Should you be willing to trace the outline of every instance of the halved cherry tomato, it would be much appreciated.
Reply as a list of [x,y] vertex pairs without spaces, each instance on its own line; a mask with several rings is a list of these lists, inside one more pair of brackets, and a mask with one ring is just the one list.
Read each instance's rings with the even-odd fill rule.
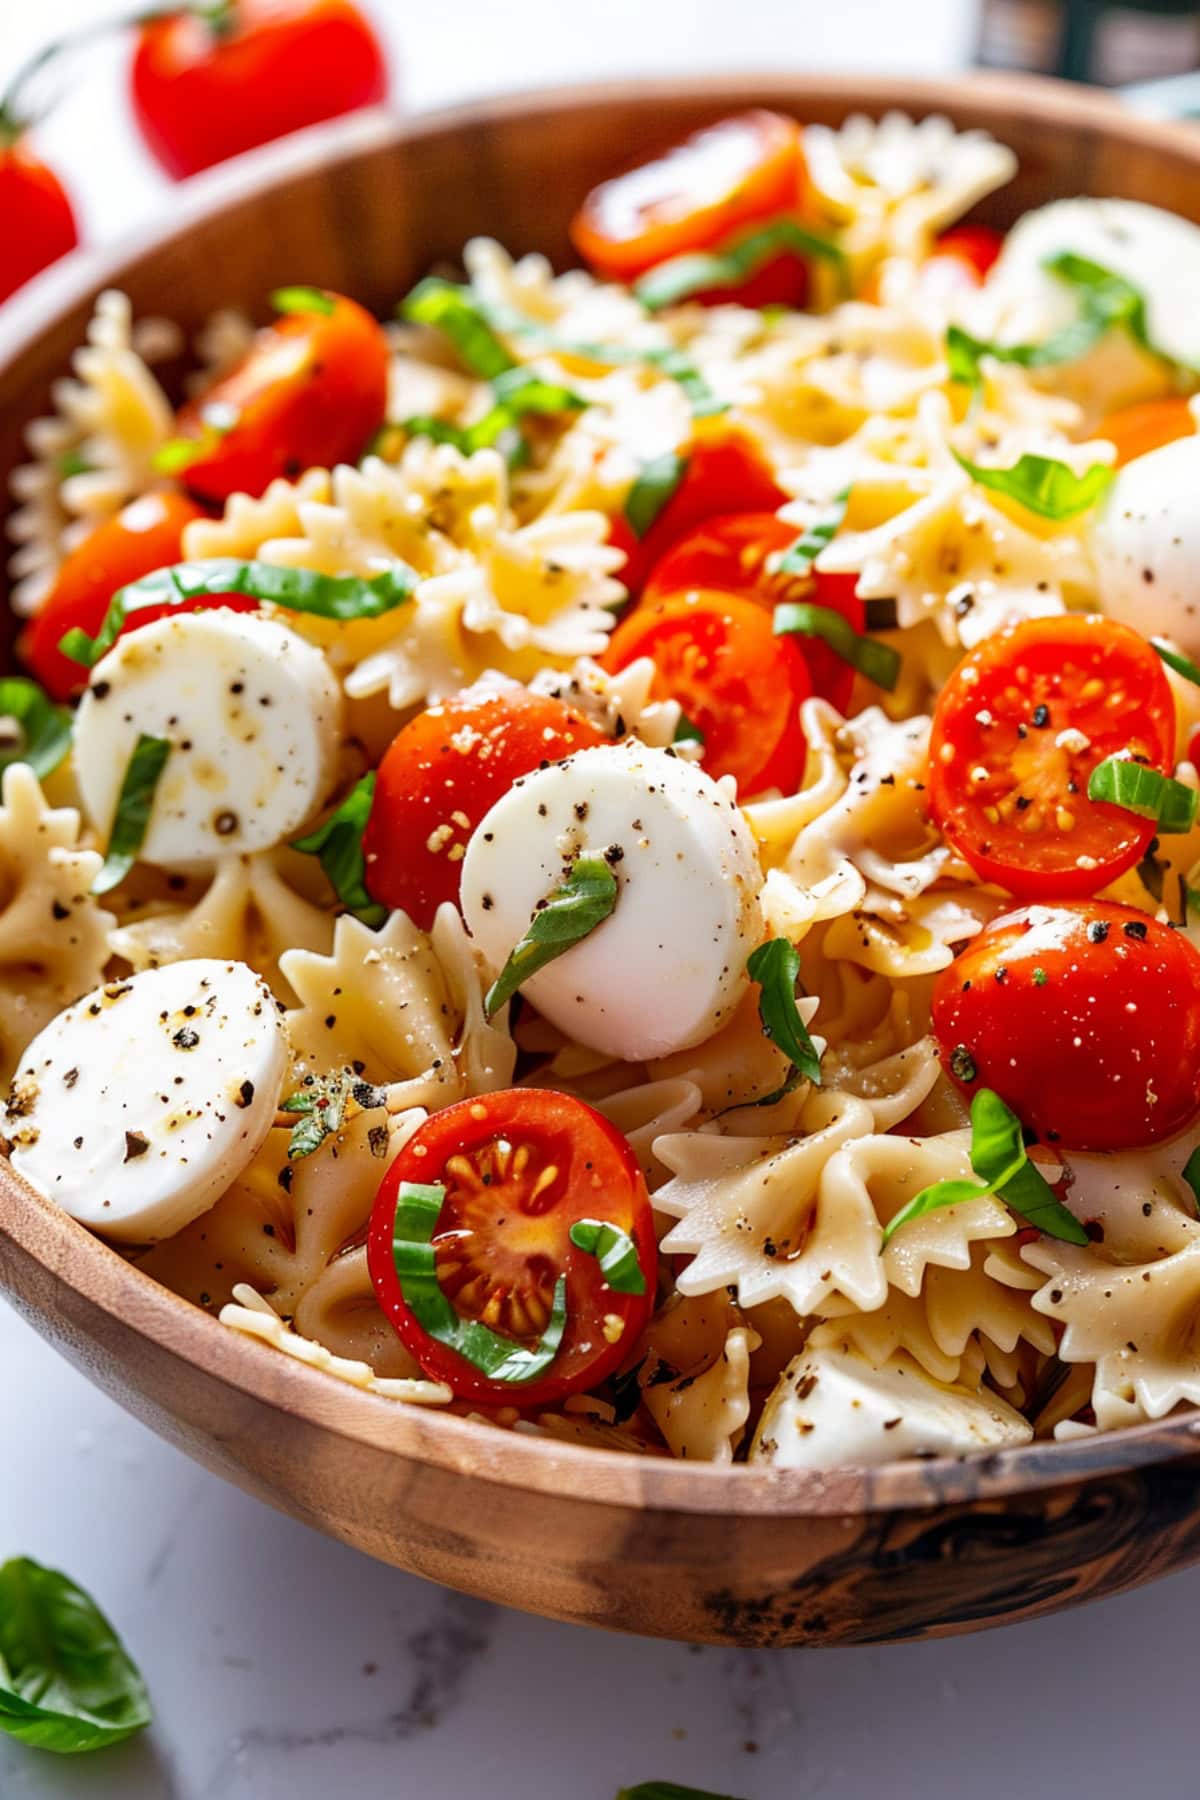
[[590,192],[569,228],[574,244],[589,265],[602,277],[629,283],[658,263],[685,253],[710,249],[751,223],[799,211],[806,183],[801,131],[796,121],[766,110],[751,110],[702,129],[652,161],[602,183]]
[[970,274],[975,285],[981,284],[997,260],[1004,245],[1004,234],[987,225],[977,224],[963,224],[947,230],[935,242],[929,260],[952,259]]
[[1112,1150],[1142,1145],[1174,1135],[1200,1111],[1200,955],[1185,935],[1134,909],[1094,900],[1027,906],[993,920],[938,978],[933,997],[933,1022],[944,1064],[960,1086],[990,1086],[1040,1138],[1075,1149]]
[[[86,684],[87,670],[63,655],[58,646],[65,633],[76,627],[95,637],[104,619],[113,593],[120,587],[182,559],[182,535],[187,524],[202,515],[199,508],[181,496],[166,492],[146,495],[128,504],[114,517],[98,525],[64,561],[41,610],[24,631],[19,653],[33,674],[56,700],[65,701]],[[148,623],[157,610],[136,614],[136,625]]]
[[701,524],[718,515],[734,513],[774,513],[789,497],[777,484],[767,464],[746,434],[722,425],[700,433],[686,454],[686,468],[675,491],[639,541],[622,514],[613,520],[609,539],[626,553],[628,563],[617,575],[635,597],[641,593],[649,571],[658,565],[670,549]]
[[[860,634],[865,626],[865,604],[856,595],[858,575],[824,574],[817,570],[811,576],[791,576],[770,571],[766,564],[794,544],[800,532],[771,513],[746,513],[712,518],[679,541],[652,569],[641,596],[643,605],[697,588],[715,589],[773,606],[782,601],[809,599],[844,616]],[[853,669],[818,638],[794,638],[804,655],[814,692],[845,714],[853,688]]]
[[202,448],[181,473],[186,487],[201,499],[220,504],[236,491],[258,497],[275,477],[295,478],[307,468],[355,461],[385,418],[388,377],[388,347],[382,328],[362,307],[344,297],[329,295],[333,310],[290,313],[259,333],[247,354],[233,370],[182,410],[176,423],[180,437],[194,439]]
[[[459,1102],[430,1117],[409,1140],[381,1181],[368,1233],[368,1267],[380,1306],[424,1371],[462,1396],[524,1407],[544,1404],[598,1384],[628,1356],[650,1317],[655,1297],[657,1251],[649,1198],[636,1158],[623,1136],[593,1108],[563,1093],[515,1088]],[[438,1286],[462,1319],[480,1321],[517,1346],[534,1347],[550,1320],[556,1283],[566,1277],[566,1323],[560,1347],[547,1371],[524,1383],[493,1379],[451,1346],[430,1335],[405,1298],[393,1257],[393,1233],[400,1186],[404,1182],[445,1187],[433,1238]],[[631,1237],[645,1289],[634,1294],[608,1287],[596,1257],[570,1242],[570,1227],[585,1219],[607,1222]]]
[[72,205],[57,175],[35,155],[21,135],[11,132],[0,115],[0,217],[5,225],[0,240],[0,302],[8,297],[40,271],[74,248],[79,239]]
[[350,0],[224,0],[224,4],[191,5],[149,14],[140,28],[130,76],[134,116],[147,145],[170,175],[182,177],[311,124],[385,99],[389,79],[383,50],[369,25]]
[[1154,824],[1122,808],[1086,798],[1089,775],[1099,761],[1124,750],[1162,773],[1170,773],[1175,758],[1175,710],[1161,662],[1151,647],[1132,629],[1102,616],[1072,615],[1023,622],[988,639],[959,664],[943,690],[936,709],[930,748],[929,803],[934,821],[980,876],[1027,900],[1092,894],[1139,860],[1154,834]]
[[444,901],[457,902],[464,850],[477,824],[516,779],[538,767],[608,741],[588,720],[556,699],[517,688],[502,691],[470,690],[421,712],[399,732],[382,759],[363,841],[366,885],[373,898],[393,909],[403,909],[424,930],[431,926],[438,906]]
[[1181,395],[1126,407],[1106,417],[1094,434],[1115,443],[1117,451],[1117,467],[1124,467],[1127,463],[1179,439],[1196,433],[1196,421],[1186,398]]
[[655,696],[679,700],[686,718],[701,730],[705,747],[704,768],[715,777],[734,775],[742,798],[776,787],[789,795],[798,787],[805,766],[806,746],[798,708],[813,692],[804,656],[791,638],[774,636],[771,613],[755,601],[717,591],[695,590],[638,607],[615,628],[603,659],[606,669],[616,672],[642,656],[656,663]]

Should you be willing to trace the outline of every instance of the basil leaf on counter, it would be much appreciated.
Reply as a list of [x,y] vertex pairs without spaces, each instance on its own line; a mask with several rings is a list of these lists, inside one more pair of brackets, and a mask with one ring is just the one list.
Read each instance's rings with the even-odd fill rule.
[[489,381],[518,366],[494,331],[470,288],[435,277],[427,277],[418,284],[401,304],[400,313],[405,320],[437,328],[450,340],[464,365],[471,373]]
[[495,1332],[481,1322],[462,1318],[440,1288],[432,1239],[446,1194],[442,1184],[400,1183],[393,1227],[393,1261],[405,1302],[427,1334],[459,1354],[491,1379],[520,1384],[536,1378],[551,1365],[560,1347],[567,1320],[566,1277],[560,1273],[555,1284],[550,1318],[534,1349],[526,1348]]
[[34,1748],[68,1755],[93,1751],[122,1741],[151,1723],[151,1709],[142,1677],[109,1622],[88,1594],[62,1574],[26,1558],[16,1558],[0,1567],[0,1730]]
[[641,472],[628,493],[623,511],[626,522],[639,540],[645,537],[664,508],[673,496],[686,474],[689,459],[674,452],[668,452],[642,465]]
[[1089,777],[1087,793],[1089,799],[1112,803],[1145,818],[1154,820],[1162,834],[1179,834],[1189,831],[1195,822],[1200,796],[1197,791],[1170,777],[1118,754],[1108,757],[1094,767]]
[[1065,462],[1025,452],[1011,467],[1000,468],[974,463],[953,450],[956,461],[978,485],[1014,499],[1037,515],[1056,521],[1066,520],[1087,510],[1097,503],[1112,482],[1115,471],[1110,466],[1095,464],[1079,476]]
[[1176,650],[1160,637],[1150,637],[1149,642],[1163,662],[1182,677],[1194,685],[1200,686],[1200,667]]
[[306,285],[293,285],[275,289],[270,296],[270,304],[280,314],[317,314],[330,317],[335,311],[335,300],[332,295],[322,290]]
[[374,930],[389,916],[387,907],[373,900],[366,887],[363,835],[370,814],[377,772],[371,771],[364,775],[330,816],[312,832],[292,842],[291,847],[301,853],[316,856],[338,899],[349,912]]
[[103,894],[118,886],[133,867],[146,835],[159,780],[171,750],[170,741],[142,733],[139,737],[122,781],[104,862],[92,883],[92,894]]
[[14,763],[26,763],[41,780],[60,766],[71,746],[72,716],[68,709],[55,704],[36,682],[26,677],[13,676],[0,679],[0,773]]
[[1048,1182],[1028,1157],[1019,1119],[991,1089],[980,1088],[971,1103],[972,1140],[970,1154],[972,1168],[981,1181],[949,1180],[933,1184],[917,1194],[893,1216],[883,1230],[883,1247],[905,1223],[946,1207],[994,1194],[1049,1237],[1083,1246],[1089,1242],[1085,1229],[1056,1197]]
[[829,544],[844,521],[851,490],[847,488],[836,496],[828,511],[802,532],[783,554],[778,566],[778,573],[804,576],[809,574],[817,557]]
[[610,1222],[586,1218],[572,1225],[568,1235],[572,1244],[586,1253],[595,1257],[606,1285],[615,1292],[640,1295],[646,1292],[646,1282],[635,1243],[629,1234]]
[[776,635],[797,635],[818,637],[843,661],[887,691],[895,690],[902,663],[900,654],[895,648],[855,631],[846,618],[833,609],[805,602],[784,602],[775,607],[773,630]]
[[707,1790],[701,1790],[667,1782],[652,1781],[620,1790],[615,1800],[735,1800],[732,1796],[718,1795]]
[[528,928],[510,954],[500,974],[486,995],[485,1010],[489,1019],[529,977],[573,947],[611,915],[618,900],[618,884],[611,868],[602,857],[582,856],[576,859],[567,877],[534,914]]
[[790,218],[778,218],[709,252],[686,253],[659,264],[633,284],[633,293],[649,311],[659,311],[707,290],[737,287],[754,275],[764,264],[783,253],[828,261],[842,273],[845,268],[845,255],[832,240],[808,230]]
[[[760,987],[759,1014],[763,1033],[789,1060],[800,1076],[816,1085],[821,1083],[820,1057],[797,1007],[795,989],[800,970],[800,954],[786,938],[772,938],[757,948],[747,960],[747,973]],[[782,1097],[786,1087],[768,1098]]]

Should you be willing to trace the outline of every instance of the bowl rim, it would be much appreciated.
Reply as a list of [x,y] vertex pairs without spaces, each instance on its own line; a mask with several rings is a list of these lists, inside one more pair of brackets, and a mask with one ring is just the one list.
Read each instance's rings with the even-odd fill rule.
[[[1200,1453],[1200,1411],[1061,1443],[1041,1442],[988,1454],[816,1471],[696,1463],[565,1443],[394,1400],[353,1387],[226,1326],[156,1281],[39,1194],[0,1159],[0,1237],[112,1322],[256,1404],[282,1410],[328,1433],[443,1470],[560,1499],[660,1513],[796,1520],[824,1516],[865,1516],[984,1502],[1079,1484]],[[105,248],[76,250],[0,308],[0,374],[147,253],[184,237],[200,222],[290,180],[377,150],[477,124],[680,94],[725,107],[786,95],[800,110],[809,96],[870,115],[896,110],[953,115],[964,98],[1044,125],[1135,137],[1142,147],[1200,165],[1200,135],[1178,123],[1141,119],[1107,94],[1037,77],[993,74],[921,79],[774,72],[605,82],[514,92],[402,117],[382,107],[310,128],[187,181],[171,210]]]

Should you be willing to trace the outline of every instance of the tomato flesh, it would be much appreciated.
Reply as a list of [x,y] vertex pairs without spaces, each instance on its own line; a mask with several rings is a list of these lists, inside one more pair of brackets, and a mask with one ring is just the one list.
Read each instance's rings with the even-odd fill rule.
[[623,514],[612,521],[610,540],[626,552],[627,562],[618,577],[635,597],[641,594],[648,575],[677,543],[704,523],[719,515],[773,513],[789,499],[752,443],[743,433],[723,427],[700,435],[686,453],[686,467],[676,489],[642,537],[636,538]]
[[1094,435],[1111,441],[1117,448],[1117,467],[1123,467],[1131,461],[1179,439],[1196,433],[1196,422],[1187,398],[1182,395],[1135,404],[1108,415]]
[[950,228],[935,241],[930,260],[938,258],[952,258],[971,274],[976,285],[981,284],[998,259],[1004,244],[1004,235],[990,226],[978,224],[965,224]]
[[[181,496],[166,492],[146,495],[128,504],[114,517],[98,525],[64,561],[43,606],[22,635],[19,653],[33,674],[56,700],[66,701],[86,684],[88,671],[62,653],[58,644],[68,631],[78,628],[94,638],[99,631],[115,590],[182,559],[182,535],[189,522],[202,516],[199,508]],[[149,623],[151,614],[139,613],[129,625]]]
[[601,184],[588,195],[570,227],[573,243],[590,266],[604,278],[630,283],[658,263],[689,252],[711,249],[742,227],[773,216],[798,212],[806,184],[801,132],[795,121],[765,110],[753,110],[702,129],[656,159]]
[[1024,899],[1044,899],[1092,894],[1134,864],[1146,852],[1155,824],[1122,808],[1086,798],[1090,772],[1102,760],[1124,750],[1161,773],[1170,773],[1175,759],[1175,710],[1161,662],[1151,647],[1131,628],[1097,615],[1071,615],[1025,622],[991,637],[960,663],[943,690],[936,709],[930,748],[929,800],[932,816],[948,840],[980,875]]
[[993,920],[938,978],[933,999],[933,1022],[944,1065],[962,1087],[990,1086],[1043,1140],[1078,1150],[1117,1150],[1172,1137],[1200,1111],[1200,955],[1185,935],[1132,908],[1093,900],[1027,906]]
[[743,797],[776,787],[785,793],[795,792],[803,774],[807,749],[798,709],[813,692],[804,655],[790,638],[774,636],[771,613],[756,601],[716,591],[692,590],[684,594],[638,607],[617,626],[604,656],[604,666],[614,673],[640,657],[648,657],[656,664],[655,696],[679,700],[686,718],[701,730],[704,741],[704,768],[716,778],[732,774]]
[[463,853],[474,829],[517,778],[545,764],[608,741],[590,722],[557,699],[514,689],[501,691],[471,690],[422,712],[402,729],[386,751],[378,770],[372,808],[364,835],[365,880],[372,897],[393,909],[405,910],[418,926],[428,930],[441,903],[458,901]]
[[0,248],[0,302],[8,297],[44,268],[74,248],[79,238],[72,205],[59,179],[49,167],[38,159],[21,139],[6,145],[0,136],[0,218],[5,222]]
[[[382,1180],[367,1233],[370,1275],[379,1303],[411,1353],[431,1378],[447,1382],[458,1396],[524,1407],[543,1404],[598,1384],[627,1357],[654,1307],[657,1252],[648,1192],[631,1147],[609,1122],[580,1100],[556,1092],[514,1088],[459,1102],[428,1118],[408,1142]],[[463,1319],[477,1319],[516,1344],[534,1346],[550,1319],[556,1281],[566,1278],[567,1321],[561,1345],[549,1369],[525,1383],[492,1379],[454,1348],[429,1334],[405,1299],[393,1258],[393,1227],[401,1183],[443,1184],[445,1192],[433,1237],[439,1286]],[[595,1257],[571,1244],[569,1230],[582,1219],[600,1219],[626,1232],[636,1246],[645,1292],[635,1295],[608,1288]]]
[[200,449],[181,474],[189,492],[217,505],[237,491],[258,497],[276,477],[294,479],[308,468],[356,461],[385,418],[389,355],[383,329],[362,307],[343,297],[331,295],[332,311],[290,313],[260,333],[242,362],[179,413],[178,435],[196,442]]

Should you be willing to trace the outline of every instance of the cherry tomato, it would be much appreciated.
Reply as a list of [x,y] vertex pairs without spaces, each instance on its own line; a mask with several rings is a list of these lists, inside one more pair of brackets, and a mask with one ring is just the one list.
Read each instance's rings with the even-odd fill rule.
[[1004,245],[1004,235],[993,228],[982,224],[964,224],[949,229],[936,240],[929,260],[952,259],[970,274],[976,287],[981,284],[997,260]]
[[[655,1297],[657,1251],[650,1204],[644,1180],[629,1144],[611,1124],[589,1106],[563,1093],[514,1088],[459,1102],[430,1117],[409,1140],[382,1180],[367,1233],[369,1270],[379,1304],[426,1374],[449,1384],[457,1395],[520,1406],[542,1405],[599,1383],[626,1358],[650,1317]],[[432,1238],[439,1287],[461,1318],[481,1321],[519,1346],[533,1347],[549,1322],[557,1280],[565,1275],[567,1318],[560,1349],[546,1372],[523,1384],[491,1379],[457,1350],[429,1334],[406,1301],[393,1258],[393,1228],[402,1182],[444,1186],[445,1194]],[[641,1295],[616,1290],[605,1283],[596,1257],[570,1242],[570,1228],[583,1219],[604,1220],[632,1238],[644,1284]]]
[[992,1087],[1040,1138],[1075,1149],[1112,1150],[1138,1146],[1174,1135],[1200,1111],[1200,955],[1185,935],[1136,910],[1094,899],[1024,907],[993,920],[938,978],[933,997],[933,1022],[943,1061],[959,1085]]
[[641,593],[649,571],[658,565],[672,547],[701,524],[718,515],[734,513],[774,513],[789,497],[775,482],[772,473],[750,440],[741,432],[722,426],[699,435],[687,453],[686,468],[675,490],[640,541],[620,514],[610,526],[610,540],[626,552],[627,562],[619,577],[635,597]]
[[387,402],[388,350],[382,327],[362,308],[346,298],[329,296],[333,310],[289,313],[258,334],[249,352],[235,368],[181,411],[177,423],[179,435],[201,444],[200,452],[181,473],[188,490],[205,500],[220,504],[236,491],[258,497],[275,477],[295,478],[307,468],[355,461],[383,421]]
[[813,692],[804,656],[791,638],[774,636],[771,614],[757,601],[716,591],[692,590],[676,597],[638,606],[616,627],[603,658],[606,669],[616,672],[644,655],[656,663],[655,695],[678,700],[687,719],[701,730],[705,747],[704,768],[715,777],[734,775],[743,798],[776,787],[789,795],[798,787],[805,766],[806,744],[799,717],[800,704]]
[[71,203],[59,179],[48,166],[39,160],[20,136],[12,137],[0,116],[0,217],[5,225],[0,241],[0,302],[8,297],[44,268],[74,248],[78,241],[77,225]]
[[1108,416],[1094,434],[1115,444],[1117,451],[1117,466],[1122,467],[1139,457],[1196,432],[1196,422],[1186,398],[1181,395],[1126,407]]
[[403,909],[422,929],[428,929],[441,902],[457,902],[464,848],[480,820],[519,777],[544,764],[608,741],[591,723],[558,700],[517,688],[500,692],[468,691],[418,714],[396,736],[379,765],[371,813],[364,834],[365,880],[372,897],[394,909]]
[[[683,538],[653,567],[643,590],[643,605],[697,588],[715,589],[773,606],[782,601],[806,599],[843,615],[858,633],[865,627],[865,606],[856,596],[857,575],[824,574],[817,570],[812,576],[792,576],[769,571],[766,563],[791,547],[800,533],[770,512],[713,517]],[[794,638],[804,655],[814,692],[845,714],[853,689],[853,669],[818,638]]]
[[[189,522],[203,515],[191,501],[167,492],[142,496],[96,527],[64,561],[43,606],[22,635],[20,655],[35,676],[55,699],[63,702],[85,685],[88,671],[62,654],[58,646],[65,633],[76,627],[95,638],[104,619],[113,593],[120,587],[182,559],[182,533]],[[166,608],[138,613],[129,624],[145,624]]]
[[936,709],[930,748],[929,804],[935,823],[980,876],[1027,900],[1092,894],[1139,860],[1154,834],[1154,824],[1120,807],[1087,799],[1088,777],[1097,763],[1122,750],[1165,774],[1174,767],[1175,711],[1161,662],[1151,647],[1130,627],[1096,615],[1070,615],[1023,622],[990,638],[960,663],[943,690]]
[[349,0],[225,0],[207,20],[196,6],[149,16],[140,28],[130,76],[134,116],[148,147],[170,175],[180,178],[306,126],[385,99],[389,78],[383,50],[365,19]]
[[569,227],[574,244],[589,265],[604,278],[630,283],[659,262],[690,252],[712,249],[741,229],[771,217],[799,211],[805,188],[805,167],[800,129],[796,122],[771,111],[751,110],[702,129],[654,160],[603,183],[589,194]]

